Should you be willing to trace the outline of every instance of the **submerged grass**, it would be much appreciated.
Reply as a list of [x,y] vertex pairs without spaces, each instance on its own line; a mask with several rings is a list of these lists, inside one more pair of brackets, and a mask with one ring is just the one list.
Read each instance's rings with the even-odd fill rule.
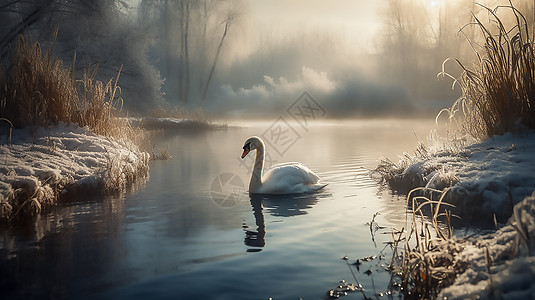
[[[462,95],[449,109],[442,110],[439,114],[448,113],[451,119],[461,119],[462,127],[473,136],[479,138],[484,138],[525,129],[535,129],[535,52],[532,38],[525,16],[509,1],[510,5],[497,7],[493,9],[480,5],[489,14],[490,22],[486,25],[477,16],[473,15],[475,21],[465,26],[474,26],[479,29],[483,39],[482,43],[467,39],[477,58],[472,70],[457,59],[450,58],[444,62],[439,76],[447,76],[454,79],[453,87],[457,83],[461,87]],[[454,61],[461,67],[463,71],[459,78],[455,78],[445,71],[445,66],[448,61]],[[506,28],[503,21],[498,15],[498,10],[509,10],[515,21],[515,25],[511,28]]]

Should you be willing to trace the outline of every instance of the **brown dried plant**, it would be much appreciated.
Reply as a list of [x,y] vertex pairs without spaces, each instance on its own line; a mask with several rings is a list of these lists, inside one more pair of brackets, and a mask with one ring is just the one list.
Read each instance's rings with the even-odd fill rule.
[[23,36],[19,36],[18,42],[12,65],[7,73],[2,75],[3,80],[0,92],[0,99],[4,99],[2,117],[8,119],[18,128],[28,126],[46,126],[63,122],[68,124],[75,123],[82,127],[88,126],[91,130],[97,134],[119,138],[135,139],[140,133],[131,127],[126,119],[116,118],[117,113],[122,109],[123,100],[120,96],[120,88],[117,83],[121,72],[121,68],[116,78],[110,80],[106,83],[95,79],[96,73],[96,68],[91,72],[87,71],[79,81],[75,77],[75,57],[73,62],[72,71],[64,67],[62,61],[53,58],[51,48],[43,53],[39,42],[31,43],[27,42]]
[[[535,129],[535,54],[533,41],[530,35],[526,19],[520,11],[511,3],[506,6],[499,6],[493,9],[480,5],[489,14],[490,22],[486,25],[474,14],[474,22],[467,24],[460,32],[467,26],[474,26],[479,29],[483,38],[483,43],[479,44],[465,36],[477,57],[474,68],[470,69],[457,59],[451,58],[444,61],[439,76],[446,76],[454,79],[453,87],[456,83],[461,87],[462,95],[449,109],[443,109],[439,114],[448,113],[451,119],[462,118],[462,126],[468,133],[478,138],[484,138],[525,129]],[[509,9],[516,23],[512,28],[507,29],[498,15],[498,10]],[[459,78],[455,78],[445,71],[445,64],[450,61],[455,61],[463,70]]]

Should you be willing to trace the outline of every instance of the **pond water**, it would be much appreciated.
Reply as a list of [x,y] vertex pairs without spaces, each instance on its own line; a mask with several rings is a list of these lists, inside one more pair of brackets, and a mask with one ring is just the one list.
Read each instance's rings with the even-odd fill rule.
[[[342,280],[363,285],[367,297],[388,291],[390,275],[382,269],[389,261],[391,252],[385,242],[390,240],[392,228],[401,229],[405,221],[404,201],[381,189],[368,173],[383,156],[394,159],[404,151],[412,151],[418,142],[417,137],[424,140],[433,126],[432,120],[371,120],[340,123],[334,122],[300,125],[279,121],[241,124],[241,127],[191,134],[163,134],[153,140],[157,147],[167,149],[173,158],[166,161],[152,161],[149,179],[135,190],[122,196],[75,203],[55,208],[35,221],[2,227],[0,234],[0,298],[165,299],[322,299]],[[317,173],[328,186],[316,194],[269,197],[250,197],[246,190],[250,178],[253,152],[241,161],[242,143],[251,135],[263,136],[266,142],[267,166],[274,162],[299,161]],[[374,219],[382,228],[371,231],[368,224],[376,212],[381,213]],[[348,264],[369,256],[378,256],[357,266]],[[343,298],[349,299],[363,299],[362,293],[353,292]]]

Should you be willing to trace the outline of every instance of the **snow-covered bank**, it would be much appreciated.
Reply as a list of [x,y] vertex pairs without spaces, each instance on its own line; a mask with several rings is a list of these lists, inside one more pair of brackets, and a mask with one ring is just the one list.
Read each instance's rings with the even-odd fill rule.
[[69,196],[76,197],[78,193],[95,194],[104,191],[110,192],[119,191],[131,184],[139,177],[147,176],[148,169],[149,154],[142,151],[132,143],[94,134],[87,128],[81,128],[75,125],[60,124],[47,129],[41,128],[37,130],[28,128],[12,131],[12,144],[0,144],[0,215],[2,219],[11,218],[19,214],[38,213],[43,208],[57,203],[62,197]]
[[456,206],[456,213],[462,217],[466,222],[472,222],[492,224],[495,216],[499,222],[505,223],[513,211],[513,206],[521,201],[535,190],[535,133],[515,135],[509,133],[502,136],[496,136],[480,143],[474,143],[463,148],[463,144],[445,146],[439,145],[419,149],[418,155],[403,157],[398,163],[387,166],[392,173],[389,178],[385,178],[394,189],[401,186],[408,191],[413,188],[424,186],[441,190],[447,187],[452,187],[444,200]]
[[535,284],[533,280],[535,276],[535,193],[514,206],[515,213],[504,227],[494,232],[469,238],[461,242],[463,250],[455,259],[468,263],[465,271],[457,275],[454,283],[442,291],[438,298],[443,299],[487,299],[491,298],[502,299],[532,299],[535,294]]
[[[475,142],[469,139],[435,143],[431,146],[421,146],[415,151],[415,155],[404,155],[397,164],[387,160],[382,161],[376,170],[391,187],[399,192],[404,192],[417,187],[426,187],[430,189],[446,191],[444,201],[455,205],[453,211],[461,217],[464,225],[471,227],[468,237],[464,230],[457,231],[454,238],[437,238],[437,244],[455,245],[456,252],[448,253],[436,247],[422,255],[426,257],[445,255],[450,257],[449,264],[434,266],[437,272],[443,269],[454,275],[454,281],[440,292],[437,298],[444,299],[483,299],[494,298],[517,299],[531,298],[535,291],[535,210],[535,132],[518,134],[507,134],[490,138],[482,142]],[[495,229],[482,231],[477,225]]]

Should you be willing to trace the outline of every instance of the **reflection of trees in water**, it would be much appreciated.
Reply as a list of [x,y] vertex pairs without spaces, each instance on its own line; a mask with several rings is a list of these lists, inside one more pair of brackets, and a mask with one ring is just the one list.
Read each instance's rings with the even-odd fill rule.
[[[322,194],[303,194],[299,195],[250,195],[250,200],[257,228],[256,231],[248,230],[246,225],[244,225],[245,233],[244,244],[251,247],[261,248],[265,246],[266,242],[265,238],[266,230],[264,212],[264,207],[270,215],[278,217],[290,217],[307,214],[307,210],[313,207],[318,201]],[[248,249],[247,252],[256,252],[261,251],[261,249]]]
[[69,298],[84,291],[75,291],[71,283],[89,280],[96,280],[102,276],[117,257],[123,256],[125,250],[109,247],[108,240],[102,237],[114,237],[124,218],[124,197],[118,197],[94,202],[85,202],[69,206],[54,207],[47,215],[40,215],[34,220],[25,220],[0,228],[0,277],[4,279],[0,285],[1,294],[9,298]]

